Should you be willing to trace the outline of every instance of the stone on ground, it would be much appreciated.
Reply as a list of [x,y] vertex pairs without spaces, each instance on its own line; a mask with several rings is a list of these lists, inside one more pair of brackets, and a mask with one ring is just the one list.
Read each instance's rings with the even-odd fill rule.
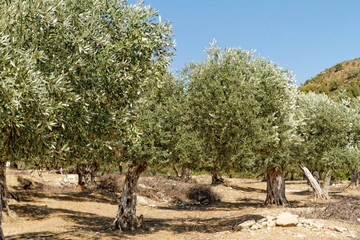
[[292,226],[296,226],[298,223],[298,215],[295,215],[288,212],[282,212],[284,213],[280,213],[277,217],[276,224],[278,226],[287,227]]
[[137,198],[137,203],[141,205],[148,205],[148,203],[145,199],[144,197],[138,195]]
[[235,231],[241,231],[243,229],[252,227],[256,222],[253,220],[250,220],[246,221],[242,223],[235,227]]

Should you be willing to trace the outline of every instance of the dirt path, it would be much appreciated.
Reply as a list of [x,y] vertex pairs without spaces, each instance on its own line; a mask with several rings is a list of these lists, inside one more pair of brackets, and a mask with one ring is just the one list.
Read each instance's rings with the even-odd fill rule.
[[[8,239],[159,239],[163,240],[168,239],[315,239],[354,239],[350,232],[355,233],[360,226],[348,222],[321,220],[325,225],[334,224],[349,229],[345,232],[340,232],[299,227],[280,227],[264,228],[256,231],[234,232],[233,226],[250,219],[258,220],[270,214],[287,211],[298,214],[303,214],[312,210],[308,207],[314,202],[306,184],[287,184],[287,196],[293,207],[266,207],[262,205],[265,198],[266,184],[250,180],[234,179],[229,179],[226,186],[220,185],[211,188],[221,197],[221,202],[214,203],[206,206],[198,205],[185,205],[181,206],[146,198],[147,203],[137,206],[138,215],[143,214],[146,220],[147,230],[123,234],[117,231],[112,231],[110,227],[117,211],[117,204],[112,195],[105,192],[77,191],[74,185],[66,189],[55,186],[61,175],[46,173],[40,178],[37,174],[34,178],[26,171],[21,172],[10,170],[8,174],[8,184],[11,190],[19,197],[19,201],[10,200],[10,208],[17,216],[4,219],[3,226],[4,233]],[[333,202],[350,196],[359,204],[360,196],[359,191],[348,191],[342,192],[332,191]],[[28,190],[24,190],[18,180],[18,176],[31,179],[35,184]],[[197,177],[199,183],[207,183],[210,179],[206,176]]]

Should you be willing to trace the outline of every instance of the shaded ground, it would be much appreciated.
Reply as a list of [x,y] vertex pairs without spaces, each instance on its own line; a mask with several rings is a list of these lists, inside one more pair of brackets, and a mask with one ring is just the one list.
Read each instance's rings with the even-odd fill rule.
[[[117,211],[117,192],[123,178],[114,177],[117,183],[107,181],[110,186],[105,186],[108,190],[79,191],[74,184],[66,187],[56,185],[61,175],[57,174],[43,173],[41,177],[37,174],[31,176],[29,171],[22,171],[8,170],[8,186],[20,201],[10,200],[10,208],[17,216],[4,218],[3,229],[7,239],[160,239],[311,239],[355,239],[347,232],[339,233],[296,227],[282,228],[278,227],[268,228],[250,232],[233,232],[233,226],[250,219],[258,220],[272,213],[288,211],[310,218],[318,218],[325,223],[344,227],[355,232],[360,226],[354,220],[355,216],[359,217],[360,191],[349,190],[341,191],[340,187],[346,184],[339,184],[332,188],[331,195],[333,199],[329,202],[315,202],[306,184],[294,182],[286,185],[287,197],[291,203],[291,207],[263,207],[265,196],[266,183],[251,180],[239,179],[227,179],[225,185],[210,186],[211,178],[207,176],[199,176],[195,177],[196,182],[187,184],[162,177],[141,178],[138,190],[143,197],[143,202],[137,207],[138,215],[143,214],[145,218],[147,229],[131,233],[121,233],[110,229],[111,225]],[[19,176],[34,182],[27,190],[23,189],[24,182],[18,181]],[[212,202],[201,202],[203,194],[215,197]],[[194,187],[201,187],[195,193],[195,197],[189,200],[189,194]],[[219,203],[216,198],[222,198]]]

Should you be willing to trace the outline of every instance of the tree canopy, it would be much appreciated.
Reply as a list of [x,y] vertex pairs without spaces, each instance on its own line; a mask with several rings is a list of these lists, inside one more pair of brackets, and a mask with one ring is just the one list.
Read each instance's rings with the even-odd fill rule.
[[263,167],[283,165],[286,158],[281,157],[288,142],[297,138],[295,131],[296,121],[293,117],[293,112],[295,104],[295,86],[289,73],[266,59],[252,57],[252,52],[234,48],[229,48],[222,51],[214,43],[207,51],[208,56],[206,61],[196,64],[192,63],[185,68],[185,77],[188,81],[188,91],[191,110],[191,116],[194,128],[205,142],[203,151],[207,154],[205,162],[212,168],[222,169],[227,163],[236,166],[256,164]]

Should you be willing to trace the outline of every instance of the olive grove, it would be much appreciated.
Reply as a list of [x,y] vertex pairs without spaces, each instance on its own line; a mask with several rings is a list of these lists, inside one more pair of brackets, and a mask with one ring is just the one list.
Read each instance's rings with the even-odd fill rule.
[[[285,170],[293,170],[300,165],[315,191],[316,198],[329,199],[328,189],[334,169],[352,170],[354,178],[353,186],[359,184],[360,105],[358,100],[336,102],[324,95],[298,93],[290,72],[267,59],[254,56],[254,52],[235,48],[220,49],[214,41],[206,51],[207,59],[198,63],[188,63],[176,78],[169,70],[175,44],[172,40],[171,23],[161,21],[156,10],[140,2],[131,6],[124,0],[102,0],[75,1],[71,0],[25,1],[16,0],[0,2],[0,224],[3,210],[7,212],[6,161],[22,161],[28,164],[55,167],[76,166],[80,186],[96,185],[95,178],[100,166],[126,165],[125,181],[113,227],[120,230],[132,230],[143,226],[143,217],[136,216],[137,185],[140,175],[149,167],[156,174],[160,168],[173,169],[177,175],[188,181],[191,170],[210,172],[214,184],[223,182],[221,172],[232,170],[237,171],[265,172],[267,184],[265,204],[286,205],[288,201],[285,195]],[[323,186],[313,173],[327,171]],[[4,238],[0,225],[0,240]]]

